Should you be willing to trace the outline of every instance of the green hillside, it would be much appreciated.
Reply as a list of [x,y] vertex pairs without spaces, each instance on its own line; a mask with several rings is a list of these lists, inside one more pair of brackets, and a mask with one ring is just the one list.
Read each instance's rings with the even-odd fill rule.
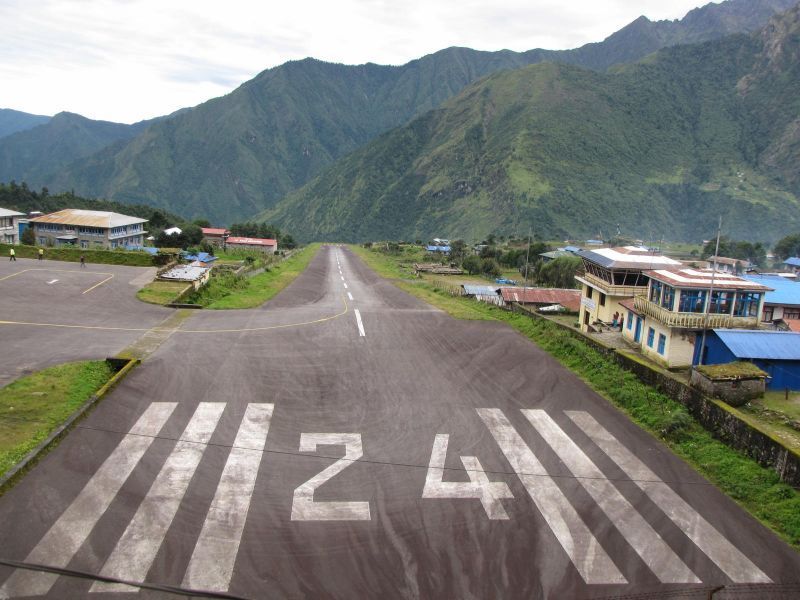
[[17,132],[29,129],[45,123],[51,118],[47,116],[36,115],[9,109],[0,108],[0,139]]
[[0,181],[26,181],[36,185],[42,184],[48,175],[64,167],[73,161],[90,155],[118,141],[130,139],[142,130],[142,124],[130,125],[88,119],[77,114],[61,112],[40,125],[22,130],[0,139]]
[[792,0],[730,0],[692,11],[683,21],[652,22],[643,17],[603,41],[571,51],[481,52],[464,48],[450,48],[397,67],[369,64],[354,66],[330,64],[310,59],[288,63],[264,72],[231,93],[157,123],[129,142],[111,145],[35,183],[55,189],[73,189],[82,194],[150,204],[194,217],[203,215],[218,223],[240,220],[268,207],[321,172],[327,166],[386,131],[440,105],[474,81],[489,74],[547,60],[558,60],[601,70],[619,62],[638,59],[656,49],[676,43],[716,38],[731,31],[750,31]]
[[615,233],[618,223],[625,234],[646,239],[696,239],[709,236],[722,213],[731,236],[772,241],[799,226],[797,152],[800,82],[797,72],[798,6],[758,34],[731,36],[718,41],[664,50],[642,62],[603,73],[551,63],[498,73],[472,85],[442,107],[384,135],[340,161],[260,217],[297,233],[298,238],[347,240],[447,237],[483,238],[489,233],[525,233],[531,223],[538,234],[553,239]]

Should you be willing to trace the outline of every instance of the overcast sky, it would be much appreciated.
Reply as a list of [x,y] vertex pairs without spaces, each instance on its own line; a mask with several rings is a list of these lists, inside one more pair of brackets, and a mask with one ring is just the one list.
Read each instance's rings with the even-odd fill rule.
[[4,24],[0,42],[0,107],[49,115],[66,110],[90,117],[128,123],[165,114],[225,94],[263,70],[291,60],[310,56],[333,62],[400,64],[449,46],[464,46],[484,50],[566,49],[601,40],[643,14],[652,20],[681,18],[688,11],[707,2],[696,0],[441,0],[115,0],[0,0],[0,22]]

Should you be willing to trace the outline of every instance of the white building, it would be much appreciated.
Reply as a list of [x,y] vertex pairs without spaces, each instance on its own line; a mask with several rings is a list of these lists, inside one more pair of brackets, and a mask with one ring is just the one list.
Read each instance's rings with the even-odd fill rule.
[[19,244],[19,222],[20,218],[25,216],[24,213],[14,211],[2,208],[0,208],[0,242],[8,244]]

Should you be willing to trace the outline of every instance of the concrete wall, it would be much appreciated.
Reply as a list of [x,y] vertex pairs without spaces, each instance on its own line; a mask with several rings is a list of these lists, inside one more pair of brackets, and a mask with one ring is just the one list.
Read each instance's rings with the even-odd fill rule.
[[[596,321],[601,321],[608,324],[612,323],[614,313],[616,312],[623,316],[626,311],[618,302],[631,299],[626,296],[615,296],[605,295],[605,300],[604,305],[601,305],[600,297],[602,293],[598,290],[584,284],[581,289],[582,303],[579,315],[580,326],[582,331],[587,331],[588,327],[585,323],[585,314],[589,312],[589,326]],[[594,303],[594,308],[586,307],[584,298]],[[592,296],[590,300],[588,297],[588,290],[592,288]]]

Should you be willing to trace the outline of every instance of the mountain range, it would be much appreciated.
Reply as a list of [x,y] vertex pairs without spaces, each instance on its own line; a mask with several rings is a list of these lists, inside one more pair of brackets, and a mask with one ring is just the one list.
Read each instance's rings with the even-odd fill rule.
[[438,234],[477,240],[494,231],[524,234],[530,225],[549,239],[608,234],[618,230],[643,239],[701,239],[711,234],[719,214],[724,215],[727,231],[735,237],[773,241],[800,226],[800,5],[773,20],[757,35],[732,35],[716,41],[665,49],[643,61],[601,73],[565,64],[547,63],[494,74],[470,86],[453,99],[400,128],[388,132],[347,157],[261,215],[305,239],[427,239]]
[[[599,99],[612,113],[622,101],[634,109],[629,118],[601,124],[651,132],[637,121],[636,93],[647,97],[647,76],[668,89],[673,83],[660,69],[699,69],[705,77],[719,75],[706,69],[701,56],[684,64],[647,56],[659,48],[719,39],[729,33],[757,31],[775,12],[790,7],[794,0],[731,0],[694,9],[679,21],[650,21],[642,17],[601,42],[566,51],[481,52],[464,48],[449,48],[396,68],[372,64],[347,66],[306,59],[267,70],[229,94],[153,122],[128,126],[104,123],[62,113],[44,124],[0,138],[0,180],[27,180],[29,185],[161,207],[191,217],[206,217],[220,224],[241,220],[266,209],[261,218],[272,218],[308,239],[322,235],[365,236],[429,231],[419,224],[430,223],[435,229],[479,235],[483,218],[488,228],[514,228],[531,218],[540,219],[543,231],[588,230],[615,222],[636,224],[629,203],[649,187],[634,184],[628,164],[610,151],[627,152],[622,141],[592,159],[588,150],[568,167],[557,144],[532,156],[525,148],[547,143],[587,146],[596,132],[586,129],[598,116],[589,98]],[[703,159],[702,144],[715,144],[696,135],[690,127],[670,133],[692,137],[692,153],[680,143],[681,165],[649,177],[647,185],[675,186],[664,202],[691,204],[709,194],[722,202],[726,197],[719,182],[687,180],[719,168],[718,161]],[[766,152],[774,131],[759,138],[766,148],[751,148],[750,164],[722,149],[730,168],[750,165],[744,185],[759,189],[759,202],[784,208],[795,199],[777,180],[792,138]],[[746,57],[758,54],[759,45],[755,37],[739,36],[734,44],[745,56],[729,69],[723,57],[714,58],[731,78],[751,77],[749,98],[765,98],[763,82]],[[571,199],[587,187],[568,182],[569,169],[586,167],[583,180],[591,173],[604,173],[588,198],[589,213],[579,212]],[[521,140],[514,148],[510,179],[485,149],[499,147],[494,139],[499,134]],[[442,128],[452,125],[473,154],[463,165],[443,151],[456,139],[444,140]],[[550,118],[567,125],[525,142],[524,132],[531,130],[540,109],[547,109]],[[476,107],[507,115],[503,130],[493,120],[456,122],[453,110],[475,113]],[[390,160],[366,157],[383,148],[397,150],[397,140],[410,136],[415,142]],[[375,215],[370,226],[330,225],[346,215]],[[548,87],[561,87],[571,114],[559,110],[556,96],[545,103]],[[459,197],[458,208],[426,207],[429,197]],[[412,216],[378,227],[389,205]],[[358,182],[342,175],[356,166],[366,169]],[[386,200],[389,188],[407,195],[409,201]],[[713,113],[723,99],[706,89],[716,99],[703,105]],[[547,162],[559,165],[559,178],[542,169]],[[618,65],[642,59],[645,65],[631,68]],[[500,204],[509,208],[501,220],[495,212]],[[360,211],[343,208],[349,196]],[[698,101],[696,93],[682,94],[686,102]],[[365,206],[366,194],[374,194],[375,205]],[[575,191],[568,195],[561,186],[566,181]],[[626,81],[623,93],[614,82]],[[502,186],[488,185],[506,177]],[[604,180],[620,180],[611,187]]]

